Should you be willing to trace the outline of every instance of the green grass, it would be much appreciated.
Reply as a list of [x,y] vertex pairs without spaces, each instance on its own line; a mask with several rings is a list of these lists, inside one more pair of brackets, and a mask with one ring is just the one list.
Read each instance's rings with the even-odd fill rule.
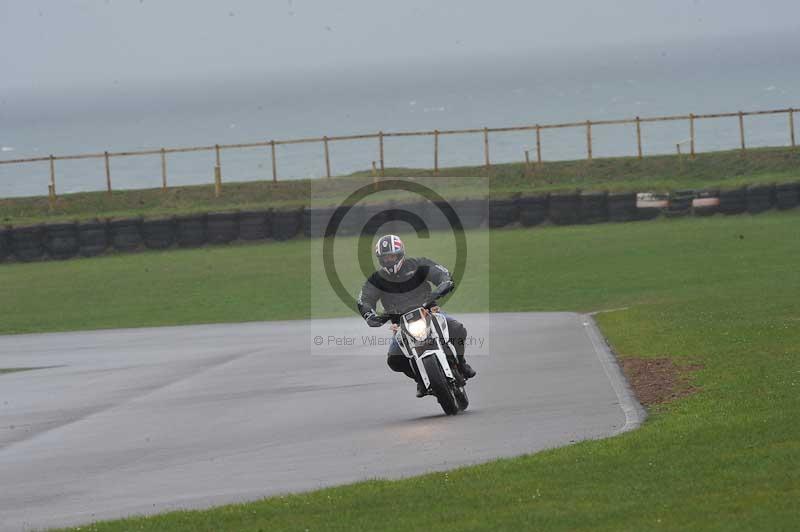
[[[792,181],[800,178],[800,151],[787,148],[749,149],[745,158],[737,151],[715,152],[698,154],[696,160],[685,159],[682,168],[674,155],[649,156],[639,160],[633,157],[595,158],[590,165],[585,160],[546,162],[529,177],[522,162],[492,166],[489,190],[496,197],[580,188],[587,190],[669,191],[678,189],[720,187],[730,188],[751,183]],[[319,202],[330,204],[338,203],[354,186],[373,182],[369,172],[357,172],[349,176],[331,179],[271,181],[224,183],[222,196],[215,199],[212,185],[176,187],[163,192],[159,189],[116,191],[110,196],[103,192],[62,194],[51,209],[45,196],[25,198],[0,199],[0,224],[20,225],[33,223],[102,217],[160,216],[236,209],[287,208]],[[435,178],[431,169],[386,168],[386,176],[412,176],[439,189],[446,188],[450,198],[484,196],[487,190],[486,180],[475,176],[485,176],[484,167],[446,167]]]
[[[492,165],[492,193],[499,196],[509,195],[521,191],[560,191],[578,188],[586,190],[641,191],[665,192],[672,190],[712,188],[732,188],[749,183],[796,180],[800,175],[800,150],[788,148],[761,148],[748,151],[744,158],[739,150],[717,152],[699,153],[693,161],[684,155],[682,165],[676,155],[647,156],[640,160],[634,157],[596,158],[590,163],[585,160],[544,162],[539,170],[532,164],[532,174],[526,175],[524,162]],[[438,177],[442,178],[485,174],[485,168],[481,166],[442,168]],[[386,176],[433,177],[433,169],[392,168],[386,170]],[[358,172],[353,175],[367,175],[367,172]]]
[[[687,285],[703,300],[717,300],[719,291],[730,297],[731,283],[777,283],[769,289],[776,290],[798,277],[792,258],[798,258],[800,212],[680,220],[666,219],[648,222],[493,231],[488,241],[490,260],[470,260],[475,270],[467,276],[447,307],[454,311],[486,311],[486,299],[469,296],[488,284],[493,311],[532,310],[569,310],[588,311],[639,304],[668,304],[685,298]],[[4,281],[0,286],[0,333],[59,331],[87,329],[306,318],[310,316],[309,278],[323,279],[321,268],[311,269],[311,250],[322,241],[301,239],[293,241],[117,255],[61,261],[4,264],[0,269]],[[438,257],[449,265],[454,252],[450,237],[426,239],[407,238],[407,244],[415,254]],[[354,260],[338,262],[342,277],[351,294],[356,294],[362,280]],[[333,315],[345,312],[330,293],[314,293],[323,302],[313,315]],[[759,270],[781,266],[780,275],[762,279]],[[485,230],[468,233],[475,238],[489,236]],[[350,239],[339,239],[346,254]]]
[[18,368],[0,368],[0,375],[10,373],[29,371],[40,369],[46,369],[49,367],[22,367]]
[[[668,357],[678,364],[703,364],[692,380],[701,392],[655,409],[641,429],[609,439],[583,442],[565,448],[399,481],[374,481],[197,512],[182,512],[96,524],[81,530],[490,530],[792,530],[797,528],[800,493],[800,306],[800,230],[800,211],[760,215],[492,232],[489,266],[492,310],[591,310],[626,306],[630,309],[598,315],[601,327],[620,356]],[[181,323],[307,316],[308,290],[302,283],[310,247],[304,241],[283,244],[156,253],[4,267],[2,322],[5,331],[66,329],[96,326],[147,325],[162,321]],[[454,299],[449,311],[471,310],[474,302]],[[419,250],[429,254],[434,242],[418,241]],[[468,293],[470,279],[460,288]]]

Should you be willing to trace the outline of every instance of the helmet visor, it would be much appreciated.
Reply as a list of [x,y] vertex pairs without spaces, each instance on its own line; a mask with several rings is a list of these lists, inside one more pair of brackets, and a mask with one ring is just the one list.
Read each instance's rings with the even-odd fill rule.
[[393,253],[378,255],[378,260],[381,266],[390,270],[396,266],[403,258],[403,254]]

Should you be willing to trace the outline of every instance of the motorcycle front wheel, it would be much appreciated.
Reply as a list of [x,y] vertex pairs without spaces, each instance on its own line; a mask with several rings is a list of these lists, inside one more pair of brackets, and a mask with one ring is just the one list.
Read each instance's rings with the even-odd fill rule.
[[467,409],[469,404],[469,400],[464,387],[458,387],[455,391],[455,397],[458,408],[461,412]]
[[438,359],[434,356],[429,356],[423,359],[423,363],[430,382],[430,386],[444,412],[448,415],[454,415],[458,413],[459,409],[456,399],[444,373],[438,362]]

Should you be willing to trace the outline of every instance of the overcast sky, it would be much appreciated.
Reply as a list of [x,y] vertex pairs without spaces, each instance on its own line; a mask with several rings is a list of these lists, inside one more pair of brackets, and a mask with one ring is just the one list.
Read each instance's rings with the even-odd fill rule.
[[215,76],[222,79],[304,71],[359,68],[380,64],[402,68],[415,63],[468,60],[477,56],[507,56],[534,51],[585,50],[622,43],[650,45],[741,36],[779,32],[800,31],[800,0],[613,0],[506,1],[500,0],[260,0],[217,1],[181,0],[0,0],[0,89],[9,89],[128,85],[155,85]]

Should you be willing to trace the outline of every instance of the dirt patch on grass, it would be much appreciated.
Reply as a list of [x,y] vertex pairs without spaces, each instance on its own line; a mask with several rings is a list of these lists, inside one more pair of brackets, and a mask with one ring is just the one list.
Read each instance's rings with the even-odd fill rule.
[[704,365],[696,364],[685,366],[678,366],[670,358],[648,358],[629,357],[620,359],[623,371],[641,404],[648,406],[670,402],[676,399],[699,392],[699,388],[692,385],[690,381],[692,372],[703,369]]

